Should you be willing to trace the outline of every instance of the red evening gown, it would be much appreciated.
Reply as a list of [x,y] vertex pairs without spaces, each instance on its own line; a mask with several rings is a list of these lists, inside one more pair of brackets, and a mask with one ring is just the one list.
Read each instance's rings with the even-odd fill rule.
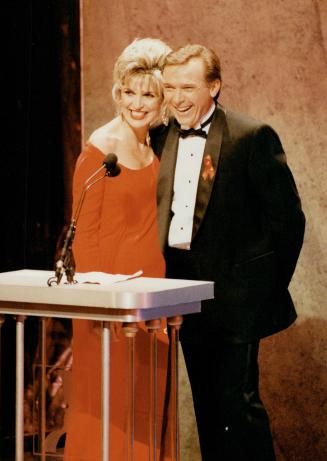
[[[156,187],[159,163],[155,156],[151,164],[141,169],[133,170],[121,165],[121,174],[116,177],[106,177],[90,188],[86,194],[81,213],[77,223],[77,228],[73,248],[77,272],[100,271],[110,273],[130,274],[142,269],[147,277],[164,277],[165,265],[159,246],[157,231],[156,208]],[[71,393],[66,424],[67,431],[64,461],[101,461],[101,338],[99,328],[95,328],[95,323],[90,321],[73,320],[73,361]],[[110,461],[121,461],[125,460],[126,430],[125,412],[127,396],[126,381],[126,342],[122,329],[118,327],[117,336],[111,339],[110,390]],[[148,460],[149,357],[149,337],[141,323],[135,342],[135,461]],[[167,376],[168,340],[163,328],[158,335],[158,414],[157,459],[171,460],[170,455],[160,452],[161,439]],[[73,209],[75,210],[80,197],[84,182],[101,166],[104,156],[101,151],[89,143],[79,157],[76,166],[73,184]],[[99,176],[105,174],[103,169]]]

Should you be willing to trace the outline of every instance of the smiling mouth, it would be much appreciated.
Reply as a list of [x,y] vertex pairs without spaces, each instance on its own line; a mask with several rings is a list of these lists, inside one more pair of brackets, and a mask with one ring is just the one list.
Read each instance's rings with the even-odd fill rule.
[[190,110],[192,107],[193,106],[190,106],[186,107],[182,107],[176,108],[176,107],[174,108],[178,114],[187,114]]
[[147,113],[142,111],[140,111],[130,110],[131,117],[136,120],[141,120],[145,117]]

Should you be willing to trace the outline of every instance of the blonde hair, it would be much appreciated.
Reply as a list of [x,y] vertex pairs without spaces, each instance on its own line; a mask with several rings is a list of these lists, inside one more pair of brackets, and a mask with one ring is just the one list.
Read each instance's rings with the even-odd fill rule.
[[143,76],[148,79],[148,83],[153,85],[159,96],[163,98],[162,71],[166,56],[171,52],[171,48],[159,39],[146,38],[142,39],[135,39],[131,44],[126,47],[118,58],[114,66],[113,75],[114,86],[112,92],[114,100],[117,101],[122,86],[133,76]]

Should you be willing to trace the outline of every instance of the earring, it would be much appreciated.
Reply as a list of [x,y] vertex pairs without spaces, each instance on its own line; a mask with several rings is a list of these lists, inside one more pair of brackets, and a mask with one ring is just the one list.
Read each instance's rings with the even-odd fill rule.
[[161,117],[162,123],[166,126],[168,126],[169,121],[168,110],[166,106],[165,106],[162,111]]

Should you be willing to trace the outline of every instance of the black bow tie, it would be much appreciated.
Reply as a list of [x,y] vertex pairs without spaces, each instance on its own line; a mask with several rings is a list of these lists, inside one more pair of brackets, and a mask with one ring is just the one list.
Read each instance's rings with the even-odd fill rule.
[[206,139],[208,135],[206,131],[202,129],[209,124],[212,120],[214,116],[215,110],[205,122],[201,124],[200,128],[196,129],[192,128],[188,129],[182,129],[175,119],[175,123],[178,131],[180,135],[180,137],[185,138],[189,136],[198,136],[202,137]]
[[177,129],[179,133],[182,138],[185,138],[189,136],[199,136],[205,138],[207,138],[207,134],[206,131],[202,130],[201,128],[197,129],[192,128],[188,129],[177,128]]

